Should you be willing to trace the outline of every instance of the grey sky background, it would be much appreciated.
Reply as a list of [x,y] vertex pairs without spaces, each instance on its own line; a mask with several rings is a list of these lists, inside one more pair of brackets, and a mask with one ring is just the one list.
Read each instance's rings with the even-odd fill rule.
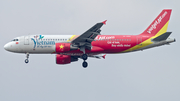
[[[180,0],[107,0],[31,0],[27,1],[23,0],[1,0],[0,3],[0,48],[0,96],[0,101],[121,101],[180,101],[180,65],[179,58],[180,46],[179,42],[180,32],[179,26],[180,20]],[[28,64],[24,64],[25,54],[10,53],[4,50],[3,46],[15,37],[31,34],[69,35],[75,34],[80,35],[95,24],[102,21],[107,20],[107,25],[103,26],[101,34],[120,35],[120,34],[127,35],[134,35],[139,34],[145,30],[164,8],[172,8],[172,13],[169,24],[168,30],[173,32],[170,37],[174,37],[177,41],[171,44],[138,52],[122,54],[107,54],[106,59],[100,59],[102,60],[88,58],[87,62],[90,64],[85,70],[82,66],[82,60],[66,65],[55,65],[55,55],[48,54],[42,55],[37,54],[35,55],[30,54],[30,61]]]

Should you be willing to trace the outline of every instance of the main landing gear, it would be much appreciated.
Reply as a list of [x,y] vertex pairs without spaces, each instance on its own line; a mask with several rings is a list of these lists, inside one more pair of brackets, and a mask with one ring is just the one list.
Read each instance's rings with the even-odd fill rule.
[[82,64],[82,65],[85,69],[88,65],[88,63],[84,60],[87,60],[88,57],[87,54],[83,54],[82,57],[82,58],[84,61]]
[[26,58],[28,59],[25,59],[25,63],[28,63],[29,62],[28,57],[29,59],[29,53],[26,53]]

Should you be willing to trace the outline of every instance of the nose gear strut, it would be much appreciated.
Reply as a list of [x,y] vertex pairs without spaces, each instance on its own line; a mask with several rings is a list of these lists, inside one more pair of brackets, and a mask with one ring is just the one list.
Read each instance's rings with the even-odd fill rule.
[[25,63],[28,63],[29,62],[28,57],[29,59],[29,53],[27,51],[26,56],[27,59],[25,59]]

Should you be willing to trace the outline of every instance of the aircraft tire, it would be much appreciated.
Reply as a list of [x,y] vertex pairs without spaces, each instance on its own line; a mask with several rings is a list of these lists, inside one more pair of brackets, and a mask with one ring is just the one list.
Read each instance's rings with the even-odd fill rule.
[[27,59],[25,59],[25,63],[28,63],[30,61]]
[[82,64],[82,65],[85,69],[88,65],[88,64],[85,60]]
[[83,54],[82,57],[83,60],[87,60],[88,57],[87,54]]

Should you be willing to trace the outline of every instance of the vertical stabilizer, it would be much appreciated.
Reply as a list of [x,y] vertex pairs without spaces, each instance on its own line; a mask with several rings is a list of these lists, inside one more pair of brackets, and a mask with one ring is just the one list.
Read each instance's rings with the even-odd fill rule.
[[154,35],[158,36],[166,32],[167,30],[168,25],[171,13],[172,10],[170,9],[164,9],[157,17],[150,25],[144,32],[139,35],[147,35],[156,36]]

